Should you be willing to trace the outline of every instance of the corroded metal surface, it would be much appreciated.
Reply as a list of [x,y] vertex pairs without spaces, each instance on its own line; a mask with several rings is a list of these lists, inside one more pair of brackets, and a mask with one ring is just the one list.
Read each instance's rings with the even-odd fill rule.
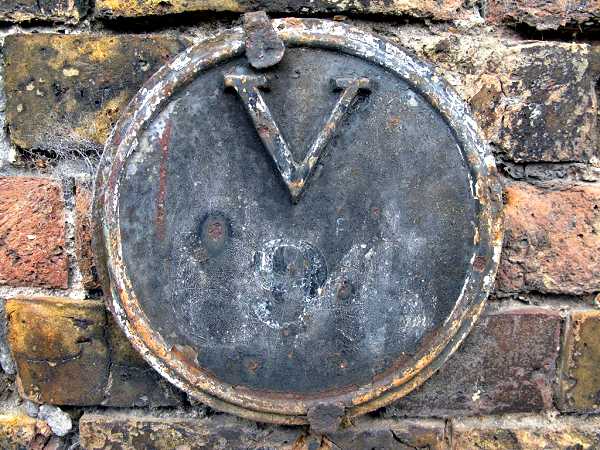
[[247,37],[241,27],[190,48],[161,70],[146,84],[120,119],[106,148],[95,185],[96,247],[103,260],[100,269],[114,315],[136,348],[165,377],[200,400],[222,410],[259,420],[295,424],[313,421],[316,428],[329,429],[344,415],[364,414],[405,395],[429,377],[458,346],[478,316],[493,282],[502,238],[499,218],[500,196],[492,157],[480,141],[467,108],[430,68],[383,39],[340,24],[320,20],[274,19],[273,27],[287,48],[281,63],[255,75],[243,55]]

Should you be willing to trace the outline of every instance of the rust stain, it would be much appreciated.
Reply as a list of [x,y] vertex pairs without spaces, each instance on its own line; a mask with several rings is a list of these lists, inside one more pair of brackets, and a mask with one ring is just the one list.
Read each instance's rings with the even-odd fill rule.
[[473,266],[475,270],[479,272],[483,272],[487,264],[486,258],[482,256],[477,256],[474,261]]
[[169,145],[171,134],[171,130],[172,126],[171,121],[167,121],[162,133],[159,138],[159,143],[161,151],[161,158],[159,172],[159,188],[157,197],[156,226],[157,235],[160,240],[163,240],[165,236],[165,205],[166,197],[167,175],[167,169]]
[[198,352],[192,347],[188,345],[182,345],[176,344],[171,347],[171,353],[172,353],[188,363],[195,365],[193,366],[198,366]]
[[223,237],[224,233],[224,229],[223,224],[222,224],[218,222],[214,222],[216,223],[211,223],[208,227],[208,234],[210,238],[216,241],[221,239]]

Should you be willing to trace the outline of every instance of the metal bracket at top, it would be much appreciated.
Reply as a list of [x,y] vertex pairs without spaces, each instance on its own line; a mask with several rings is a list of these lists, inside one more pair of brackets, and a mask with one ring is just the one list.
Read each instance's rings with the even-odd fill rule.
[[243,26],[246,36],[245,42],[246,52],[246,56],[251,66],[257,69],[262,69],[270,67],[278,63],[282,60],[285,50],[284,44],[273,27],[270,19],[264,11],[246,13],[243,16]]

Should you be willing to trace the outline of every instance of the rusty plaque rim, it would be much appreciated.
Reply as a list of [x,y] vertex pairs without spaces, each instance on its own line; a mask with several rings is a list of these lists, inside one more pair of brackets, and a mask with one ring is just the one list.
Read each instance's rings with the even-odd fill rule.
[[479,136],[478,128],[466,105],[429,65],[414,58],[396,45],[365,31],[336,22],[317,19],[286,18],[273,20],[274,29],[286,45],[330,49],[370,61],[406,81],[427,100],[448,124],[460,146],[470,174],[473,199],[478,203],[479,209],[470,268],[455,306],[438,333],[421,346],[409,364],[390,369],[367,384],[351,390],[336,390],[307,395],[295,395],[261,391],[226,384],[214,378],[180,353],[167,346],[160,334],[154,331],[140,306],[124,265],[121,246],[118,199],[121,175],[128,159],[136,150],[139,136],[167,103],[173,94],[184,87],[204,71],[220,63],[243,54],[245,37],[242,27],[234,28],[210,39],[191,46],[157,71],[136,95],[122,114],[106,144],[95,182],[93,218],[94,222],[94,245],[98,261],[98,271],[106,296],[106,301],[116,320],[134,346],[153,368],[175,385],[197,399],[215,408],[254,420],[285,424],[307,424],[307,411],[318,404],[333,403],[343,405],[348,417],[358,416],[382,407],[402,397],[420,385],[438,369],[460,345],[480,315],[493,284],[499,261],[502,239],[501,212],[501,188],[497,179],[494,158]]

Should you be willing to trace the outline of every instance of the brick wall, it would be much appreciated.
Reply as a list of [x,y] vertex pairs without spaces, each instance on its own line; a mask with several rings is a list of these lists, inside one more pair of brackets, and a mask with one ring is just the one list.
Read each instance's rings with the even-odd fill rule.
[[[359,449],[365,448],[498,449],[600,449],[599,421],[600,403],[600,213],[600,196],[596,85],[600,76],[600,45],[595,41],[599,29],[600,3],[592,1],[498,0],[373,0],[369,1],[145,0],[1,0],[0,5],[1,56],[0,87],[0,295],[7,318],[0,320],[0,448],[144,448]],[[484,314],[458,352],[428,382],[403,399],[329,436],[312,435],[304,428],[268,426],[217,413],[192,400],[162,379],[135,353],[105,310],[97,280],[90,240],[90,182],[103,145],[119,113],[149,75],[185,47],[239,22],[241,12],[263,8],[276,15],[316,15],[334,18],[383,35],[431,62],[471,106],[487,142],[493,146],[505,191],[505,242],[496,287]]]

